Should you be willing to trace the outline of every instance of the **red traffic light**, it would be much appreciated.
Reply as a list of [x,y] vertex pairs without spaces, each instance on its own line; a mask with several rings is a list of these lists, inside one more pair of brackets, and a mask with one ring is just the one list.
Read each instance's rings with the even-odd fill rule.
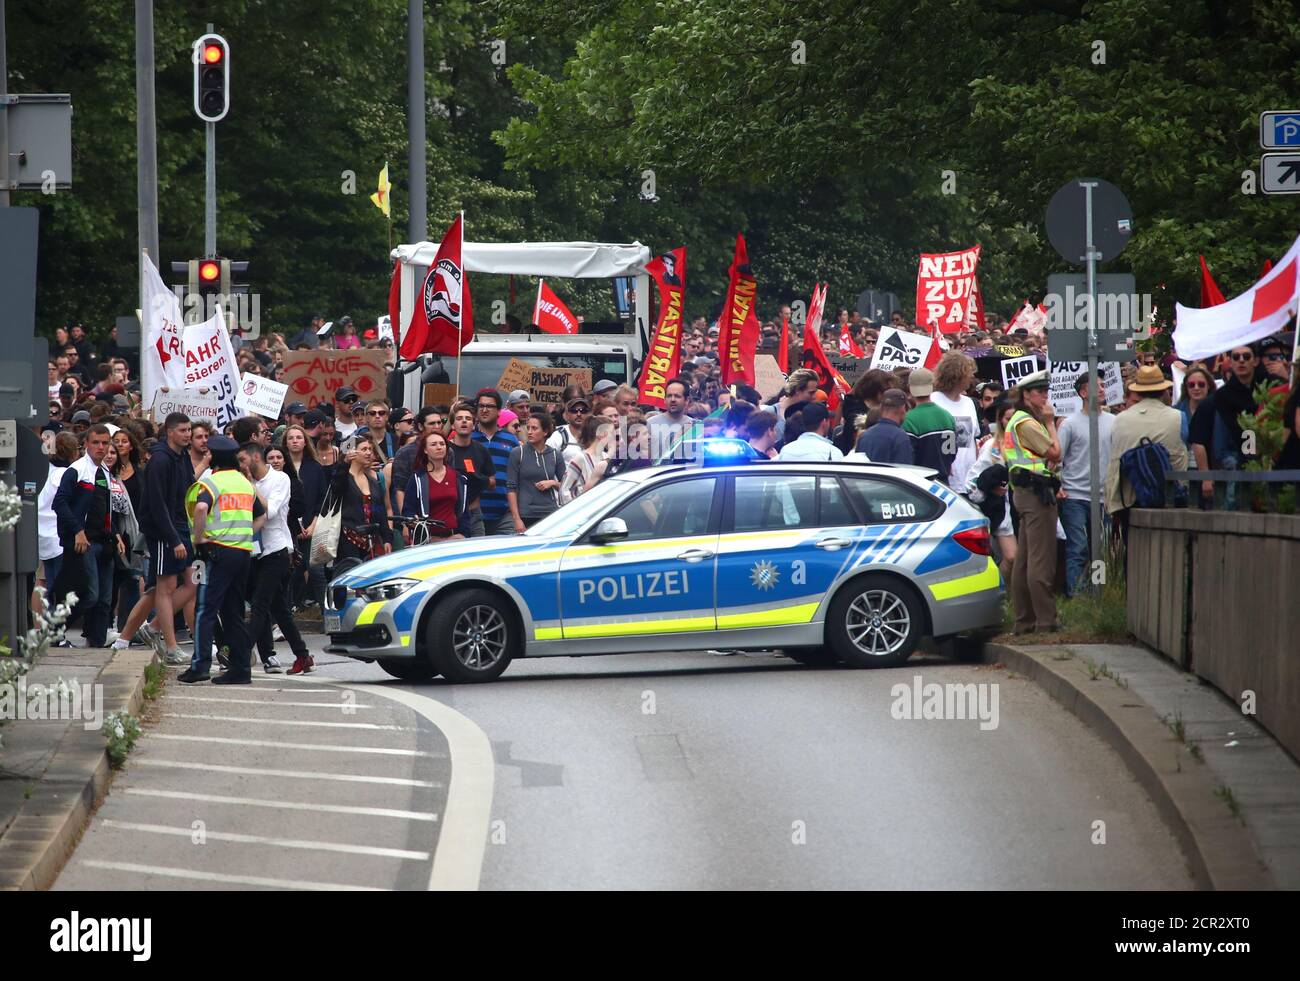
[[220,63],[224,55],[223,49],[220,45],[209,43],[204,46],[203,53],[203,59],[206,64],[213,65]]
[[219,262],[211,259],[200,262],[198,271],[200,281],[207,283],[212,283],[218,280],[220,273],[220,267]]

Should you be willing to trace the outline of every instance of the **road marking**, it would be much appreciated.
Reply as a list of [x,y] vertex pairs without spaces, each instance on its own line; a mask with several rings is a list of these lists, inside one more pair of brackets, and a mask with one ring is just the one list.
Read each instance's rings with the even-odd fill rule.
[[375,706],[367,704],[356,704],[344,702],[327,702],[271,701],[255,699],[238,699],[204,696],[174,694],[169,697],[174,699],[217,703],[271,705],[293,707],[314,707],[336,709],[344,708],[355,709],[369,709]]
[[134,765],[162,768],[210,771],[237,774],[320,780],[356,783],[366,783],[434,789],[441,789],[441,783],[397,777],[384,777],[354,774],[347,774],[222,765],[206,763],[139,758],[132,761]]
[[233,875],[176,868],[144,865],[133,863],[86,860],[80,864],[87,867],[116,871],[133,872],[149,875],[273,888],[299,890],[351,891],[390,891],[379,887],[375,887]]
[[332,744],[311,744],[264,740],[243,739],[223,737],[178,735],[153,732],[148,734],[146,738],[205,743],[253,746],[282,749],[329,752],[343,752],[436,759],[448,759],[445,754],[424,751],[384,747],[351,746]]
[[[288,839],[205,830],[202,834],[205,839],[244,844],[268,845],[285,848],[332,852],[419,861],[427,861],[430,856],[428,852],[307,840]],[[139,823],[104,819],[99,822],[101,827],[191,838],[197,833],[191,828]]]
[[198,720],[219,721],[254,724],[361,729],[403,732],[419,731],[412,728],[383,724],[291,720],[227,716],[203,714],[165,713],[164,717]]
[[428,889],[433,890],[478,890],[489,829],[494,786],[495,766],[491,745],[485,733],[471,720],[435,699],[392,686],[344,684],[347,688],[396,701],[414,710],[440,730],[447,742],[451,759],[451,771],[441,832],[435,852]]
[[139,788],[126,788],[125,793],[140,796],[156,797],[212,803],[275,808],[280,809],[324,812],[398,818],[407,820],[438,821],[437,813],[359,806],[322,804],[314,802],[292,802],[194,793],[190,792],[154,790]]
[[295,694],[332,694],[337,693],[337,688],[327,688],[271,687],[255,685],[249,686],[240,686],[240,693],[245,694],[256,693],[256,694],[276,692],[291,692]]

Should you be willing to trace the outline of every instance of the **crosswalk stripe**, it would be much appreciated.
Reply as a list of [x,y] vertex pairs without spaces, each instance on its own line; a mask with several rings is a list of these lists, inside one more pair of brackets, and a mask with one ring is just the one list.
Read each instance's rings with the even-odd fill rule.
[[327,781],[376,784],[434,789],[439,789],[442,785],[435,782],[406,778],[320,772],[222,765],[198,762],[138,758],[133,760],[133,766],[142,766],[158,768],[192,770],[273,777],[321,780]]
[[[206,828],[202,833],[204,839],[209,840],[244,844],[267,845],[284,848],[323,851],[420,861],[428,860],[431,855],[427,852],[329,842],[280,838],[215,831]],[[176,827],[105,819],[98,822],[101,827],[191,838],[197,833],[190,827]]]
[[204,794],[182,791],[153,790],[142,788],[125,788],[124,792],[131,795],[224,804],[294,810],[387,817],[418,821],[438,821],[437,813],[350,805],[331,805],[314,802],[294,802]]
[[147,875],[273,888],[297,890],[351,891],[390,891],[376,887],[235,875],[177,868],[145,865],[135,863],[86,860],[80,863],[87,867],[115,871],[134,872]]

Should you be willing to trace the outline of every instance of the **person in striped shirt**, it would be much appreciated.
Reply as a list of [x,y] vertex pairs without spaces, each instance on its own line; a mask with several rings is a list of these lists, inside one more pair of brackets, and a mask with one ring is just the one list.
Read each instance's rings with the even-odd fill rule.
[[515,530],[507,499],[508,467],[511,451],[520,444],[519,439],[498,425],[503,400],[499,391],[487,386],[476,393],[477,426],[471,437],[474,441],[484,446],[491,454],[495,476],[495,485],[483,490],[479,498],[485,530],[489,534],[514,534]]

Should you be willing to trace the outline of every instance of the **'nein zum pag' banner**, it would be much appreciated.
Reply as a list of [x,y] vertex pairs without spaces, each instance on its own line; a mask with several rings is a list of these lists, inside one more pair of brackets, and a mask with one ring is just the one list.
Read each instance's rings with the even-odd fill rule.
[[639,401],[643,404],[664,408],[665,385],[679,374],[681,359],[681,336],[684,284],[686,272],[686,247],[681,247],[652,259],[645,267],[657,284],[660,302],[659,316],[654,335],[647,352],[638,383]]
[[739,383],[754,385],[754,362],[760,329],[755,311],[756,281],[751,271],[743,234],[737,234],[735,255],[731,266],[728,292],[720,320],[718,348],[721,361],[721,382],[724,387]]
[[964,329],[972,310],[976,286],[976,271],[981,247],[977,245],[961,251],[943,254],[921,254],[918,271],[916,306],[916,323],[928,329],[935,323],[946,334]]

